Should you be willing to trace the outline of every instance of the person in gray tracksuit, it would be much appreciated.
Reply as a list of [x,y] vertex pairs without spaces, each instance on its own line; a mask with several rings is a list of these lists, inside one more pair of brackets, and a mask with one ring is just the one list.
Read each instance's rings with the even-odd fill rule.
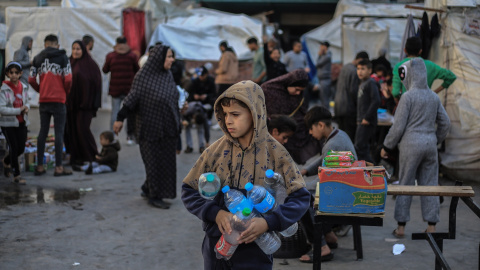
[[[395,120],[385,140],[381,155],[385,158],[398,145],[400,166],[399,173],[399,180],[401,185],[415,185],[415,179],[419,185],[432,186],[438,186],[438,162],[437,145],[445,139],[450,127],[450,120],[438,96],[428,87],[426,66],[421,58],[414,58],[402,64],[398,71],[403,83],[408,91],[400,99],[395,115]],[[421,208],[424,221],[428,222],[427,232],[434,232],[436,224],[439,220],[439,196],[421,196]],[[393,231],[394,235],[400,238],[404,236],[404,229],[406,224],[410,219],[411,196],[397,196],[394,216],[398,223],[398,227]]]

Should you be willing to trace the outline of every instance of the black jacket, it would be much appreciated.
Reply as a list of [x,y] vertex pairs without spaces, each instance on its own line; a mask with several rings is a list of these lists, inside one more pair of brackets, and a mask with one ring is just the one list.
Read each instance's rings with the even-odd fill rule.
[[357,111],[357,122],[361,122],[364,119],[368,121],[372,125],[377,125],[377,111],[379,107],[380,103],[380,97],[378,88],[376,82],[370,78],[365,81],[361,82],[358,90]]
[[100,164],[109,166],[113,171],[117,171],[118,161],[118,152],[121,148],[121,147],[118,141],[115,141],[110,144],[102,147],[101,153],[100,154],[100,158],[95,160]]

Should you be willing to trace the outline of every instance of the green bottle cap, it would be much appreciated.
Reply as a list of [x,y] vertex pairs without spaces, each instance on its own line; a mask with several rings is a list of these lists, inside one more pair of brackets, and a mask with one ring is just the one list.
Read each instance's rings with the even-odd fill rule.
[[242,212],[243,215],[245,216],[249,216],[251,213],[251,209],[249,208],[244,208]]

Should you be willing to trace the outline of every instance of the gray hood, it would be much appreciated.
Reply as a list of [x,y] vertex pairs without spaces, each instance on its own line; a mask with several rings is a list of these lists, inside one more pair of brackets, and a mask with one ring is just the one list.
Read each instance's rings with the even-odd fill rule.
[[423,58],[416,57],[404,63],[398,68],[399,76],[407,91],[410,91],[416,89],[426,89],[430,90],[427,83],[427,72],[425,64]]
[[21,48],[26,49],[24,50],[29,51],[30,49],[28,48],[28,44],[33,40],[32,37],[28,36],[24,36],[26,37],[23,37],[21,45]]

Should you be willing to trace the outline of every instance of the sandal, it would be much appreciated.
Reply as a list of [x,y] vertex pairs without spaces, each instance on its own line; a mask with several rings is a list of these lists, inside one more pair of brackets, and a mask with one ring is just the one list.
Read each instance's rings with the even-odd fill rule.
[[40,176],[46,173],[46,170],[44,169],[41,171],[38,170],[38,166],[36,166],[34,170],[34,175],[36,176]]
[[13,182],[16,184],[22,185],[26,185],[26,180],[22,178],[21,178],[20,174],[19,176],[14,177]]
[[394,229],[392,233],[392,235],[393,235],[397,238],[402,239],[406,236],[403,234],[399,234],[397,233],[397,229]]
[[60,172],[54,172],[54,176],[56,177],[63,176],[68,176],[73,174],[73,172],[69,171],[67,171],[63,170],[63,171],[59,173]]
[[[298,259],[303,263],[313,263],[313,249],[311,249],[306,255],[310,258],[307,260]],[[321,257],[320,261],[323,262],[329,261],[333,259],[334,258],[334,254],[335,253],[331,252],[329,254],[321,256]]]

